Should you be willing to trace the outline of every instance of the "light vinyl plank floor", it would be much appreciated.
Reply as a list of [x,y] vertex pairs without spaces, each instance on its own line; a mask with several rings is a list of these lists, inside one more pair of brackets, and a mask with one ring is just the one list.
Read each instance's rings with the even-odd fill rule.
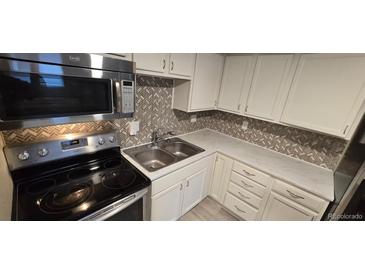
[[195,207],[180,218],[179,221],[237,221],[237,219],[225,210],[220,204],[209,197],[207,197]]

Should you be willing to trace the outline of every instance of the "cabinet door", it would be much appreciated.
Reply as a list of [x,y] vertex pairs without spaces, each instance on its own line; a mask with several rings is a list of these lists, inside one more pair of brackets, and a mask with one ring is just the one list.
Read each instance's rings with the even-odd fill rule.
[[195,60],[196,54],[178,53],[172,53],[174,54],[170,54],[170,58],[169,73],[184,76],[191,77],[193,74],[194,70]]
[[151,220],[164,221],[177,220],[181,215],[181,209],[182,197],[183,187],[184,181],[181,182],[155,195],[151,199]]
[[224,56],[219,54],[197,54],[191,97],[191,105],[190,110],[201,110],[214,109],[217,103],[220,86],[224,62]]
[[263,220],[274,221],[310,221],[315,219],[316,215],[315,213],[296,203],[278,194],[271,192],[263,214]]
[[217,155],[213,174],[212,183],[211,183],[209,195],[216,200],[221,203],[223,203],[224,197],[223,197],[228,184],[230,174],[233,163],[233,160],[227,157],[221,155]]
[[207,169],[206,168],[201,171],[187,178],[184,190],[182,208],[182,215],[183,215],[190,210],[202,200],[206,173],[207,173]]
[[[258,56],[254,72],[245,112],[250,115],[271,120],[278,119],[281,112],[278,108],[282,110],[283,104],[280,105],[280,100],[284,99],[283,96],[287,92],[289,87],[287,84],[288,83],[291,70],[290,70],[293,58],[293,55],[262,55]],[[290,77],[294,77],[292,73]]]
[[167,71],[168,63],[168,54],[160,53],[135,53],[137,54],[133,54],[133,61],[136,62],[136,69],[163,73]]
[[252,56],[226,56],[219,98],[218,107],[219,109],[237,113],[241,113],[241,101],[246,102],[251,80],[252,80],[252,73],[254,57]]
[[318,131],[343,137],[351,125],[358,111],[365,96],[365,55],[353,54],[305,54],[301,58],[292,84],[281,120],[286,123]]

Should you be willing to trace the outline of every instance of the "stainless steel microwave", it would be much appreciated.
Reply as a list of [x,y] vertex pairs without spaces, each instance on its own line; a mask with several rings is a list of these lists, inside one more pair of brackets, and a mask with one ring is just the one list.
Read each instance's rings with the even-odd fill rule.
[[0,129],[25,128],[59,124],[112,119],[132,116],[135,108],[135,67],[133,62],[105,57],[97,54],[49,54],[43,53],[41,54],[0,54]]

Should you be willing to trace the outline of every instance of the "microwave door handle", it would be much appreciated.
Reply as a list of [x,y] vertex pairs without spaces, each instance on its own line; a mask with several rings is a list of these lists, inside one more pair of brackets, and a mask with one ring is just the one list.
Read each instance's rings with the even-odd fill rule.
[[114,85],[115,85],[116,94],[115,98],[116,102],[113,102],[115,106],[116,112],[120,113],[121,111],[120,100],[122,95],[121,94],[121,85],[120,81],[115,81]]

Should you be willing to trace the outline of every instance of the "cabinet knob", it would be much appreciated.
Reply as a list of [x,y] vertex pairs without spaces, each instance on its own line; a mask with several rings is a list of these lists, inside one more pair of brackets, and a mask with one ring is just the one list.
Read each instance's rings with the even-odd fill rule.
[[163,69],[165,69],[166,65],[166,61],[167,60],[163,59]]
[[171,72],[174,68],[174,62],[172,60],[171,65]]

